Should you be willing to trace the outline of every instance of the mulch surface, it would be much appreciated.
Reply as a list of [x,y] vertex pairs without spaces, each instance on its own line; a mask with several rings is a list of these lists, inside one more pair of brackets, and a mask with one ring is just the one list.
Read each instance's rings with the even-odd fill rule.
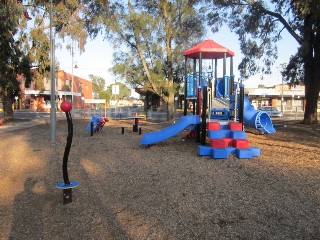
[[[255,129],[245,128],[250,145],[261,149],[261,156],[250,159],[239,159],[232,155],[228,159],[216,160],[208,156],[199,157],[197,151],[199,144],[193,139],[181,140],[189,131],[184,131],[169,139],[151,146],[140,146],[141,135],[132,132],[132,120],[110,120],[101,131],[91,136],[85,129],[89,121],[74,120],[74,135],[68,163],[69,178],[79,182],[79,186],[73,190],[73,201],[69,204],[63,204],[62,190],[55,187],[56,182],[62,181],[62,160],[66,144],[67,130],[67,121],[57,121],[57,135],[55,143],[50,141],[50,125],[42,125],[26,129],[1,133],[0,152],[1,159],[0,172],[0,239],[250,239],[320,239],[320,125],[306,126],[296,121],[288,122],[276,122],[277,133],[261,135]],[[141,123],[142,133],[161,129],[174,122],[145,121]],[[126,128],[123,135],[121,127]]]

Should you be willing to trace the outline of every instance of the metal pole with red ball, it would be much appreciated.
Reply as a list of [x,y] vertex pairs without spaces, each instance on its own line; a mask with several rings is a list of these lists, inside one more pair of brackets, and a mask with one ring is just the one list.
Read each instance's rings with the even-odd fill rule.
[[73,134],[73,126],[71,114],[72,106],[71,102],[65,100],[61,103],[60,108],[60,109],[66,113],[67,120],[68,124],[68,132],[67,141],[64,154],[63,161],[62,169],[63,173],[63,182],[60,182],[56,183],[56,187],[60,189],[63,189],[63,204],[67,204],[72,202],[72,188],[78,187],[79,183],[75,181],[70,181],[68,175],[68,168],[67,166],[68,162],[68,158],[72,142]]

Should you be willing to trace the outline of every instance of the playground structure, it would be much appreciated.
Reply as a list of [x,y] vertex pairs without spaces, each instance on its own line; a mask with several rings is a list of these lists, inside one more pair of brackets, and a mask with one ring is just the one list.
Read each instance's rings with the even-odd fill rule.
[[[144,134],[141,141],[141,145],[148,145],[162,141],[175,135],[189,126],[194,124],[196,132],[196,141],[201,143],[198,150],[199,155],[210,155],[214,158],[227,158],[230,153],[234,154],[239,158],[249,158],[260,155],[260,149],[252,147],[249,148],[249,143],[243,130],[243,125],[245,124],[256,129],[262,133],[275,133],[270,116],[265,112],[255,110],[248,99],[244,94],[244,85],[240,82],[235,82],[235,76],[233,73],[233,60],[234,52],[211,40],[207,40],[184,52],[185,60],[185,89],[184,116],[173,125],[161,130],[155,132]],[[217,78],[217,63],[218,59],[223,59],[223,77]],[[193,73],[188,75],[187,68],[187,64],[188,58],[193,59]],[[202,62],[203,59],[211,60],[211,66],[209,66],[209,71],[203,71]],[[211,108],[214,100],[218,100],[225,106],[222,108]],[[227,77],[226,68],[226,58],[230,56],[230,75]],[[191,101],[193,106],[192,115],[187,113],[188,101]],[[219,123],[219,127],[212,129],[212,123]],[[206,141],[207,135],[210,139],[210,146],[206,146]],[[223,120],[227,124],[220,124]],[[212,70],[213,62],[215,67]],[[208,107],[210,112],[207,114]],[[207,134],[207,128],[210,133]]]
[[175,124],[171,125],[168,127],[155,132],[152,132],[144,134],[141,140],[141,144],[144,145],[148,145],[156,143],[162,141],[171,137],[177,134],[185,129],[191,125],[199,125],[200,123],[200,117],[197,115],[186,115],[179,119]]
[[254,147],[249,147],[249,142],[246,135],[245,131],[242,130],[242,124],[238,122],[229,122],[226,124],[221,124],[218,122],[208,122],[207,125],[208,132],[208,136],[210,139],[210,146],[203,145],[199,145],[198,150],[198,155],[203,156],[211,156],[216,159],[224,159],[228,158],[231,153],[237,156],[235,157],[249,159],[253,157],[260,156],[260,148]]
[[97,132],[101,131],[105,124],[105,123],[109,121],[108,118],[104,117],[96,116],[92,116],[90,121],[86,128],[86,130],[90,132],[92,137],[93,135],[93,133],[97,133]]
[[[268,114],[262,111],[255,110],[246,96],[244,96],[244,85],[240,82],[235,83],[235,76],[233,73],[233,60],[234,52],[211,40],[205,40],[205,41],[187,50],[183,54],[185,57],[185,94],[184,115],[187,115],[187,100],[193,101],[193,114],[201,115],[201,132],[198,126],[196,137],[197,141],[205,145],[206,133],[206,127],[207,117],[209,117],[209,122],[213,119],[230,121],[232,119],[246,125],[253,127],[262,133],[274,133],[275,131],[270,118]],[[209,72],[203,71],[202,64],[203,59],[211,60],[215,67]],[[218,59],[223,59],[223,77],[218,78],[217,71]],[[193,75],[187,74],[187,64],[188,58],[193,59]],[[224,103],[225,108],[216,108],[210,109],[214,100],[218,100],[220,103]],[[227,77],[226,68],[226,59],[230,57],[230,75]],[[207,115],[207,108],[211,110]]]

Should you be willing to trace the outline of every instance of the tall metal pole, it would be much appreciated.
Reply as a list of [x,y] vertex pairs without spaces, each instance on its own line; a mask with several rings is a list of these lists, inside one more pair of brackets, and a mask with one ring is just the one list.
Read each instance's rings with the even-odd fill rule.
[[184,85],[185,89],[184,90],[184,116],[188,115],[187,114],[187,110],[188,108],[187,103],[188,105],[187,96],[187,56],[185,56],[184,71],[184,81],[185,79]]
[[[71,51],[72,55],[72,71],[71,75],[72,73],[71,80],[71,95],[72,93],[71,97],[72,109],[74,110],[74,99],[73,95],[74,91],[74,73],[73,71],[74,67],[73,65],[74,61],[73,56],[74,58],[73,42],[73,38],[72,41],[72,45],[71,49],[72,53]],[[73,118],[73,113],[74,111],[71,112]]]
[[193,59],[193,76],[195,83],[195,91],[196,97],[197,99],[193,99],[193,115],[198,114],[197,107],[198,109],[198,101],[197,103],[198,96],[198,84],[196,72],[196,59]]
[[244,130],[244,86],[241,82],[240,87],[240,99],[239,114],[239,121],[242,125],[242,130]]
[[208,88],[206,84],[202,89],[203,91],[203,102],[202,117],[201,130],[201,134],[200,143],[201,145],[205,145],[206,143],[206,135],[207,137],[206,130],[207,109],[208,93]]
[[224,53],[223,56],[223,77],[227,76],[226,75],[226,53]]
[[230,96],[233,94],[234,90],[234,79],[235,75],[233,73],[233,56],[231,56],[230,59],[230,83],[229,90],[230,88],[229,95]]
[[283,95],[284,91],[283,93],[284,88],[283,84],[284,86],[283,77],[282,77],[281,92],[281,112],[284,113],[283,103],[284,101],[284,97]]
[[216,96],[216,92],[217,78],[218,75],[217,70],[217,65],[218,67],[217,63],[217,59],[215,59],[215,63],[214,72],[215,70],[214,77],[213,92],[213,98],[217,97]]
[[52,4],[52,0],[50,0],[50,69],[51,89],[51,96],[50,100],[51,104],[50,113],[50,137],[51,141],[55,141],[56,139],[56,106],[55,81],[55,76],[54,71],[55,73],[54,53],[54,43],[53,38],[52,21],[53,23],[52,16],[53,9]]

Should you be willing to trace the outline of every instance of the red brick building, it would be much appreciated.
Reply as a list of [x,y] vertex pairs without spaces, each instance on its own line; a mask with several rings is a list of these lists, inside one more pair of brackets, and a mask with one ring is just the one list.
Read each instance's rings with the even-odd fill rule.
[[[73,105],[74,109],[78,109],[83,108],[84,99],[92,99],[92,82],[77,76],[73,75],[62,70],[57,72],[56,79],[56,102],[58,109],[61,103],[64,99],[71,101],[73,97]],[[18,80],[20,81],[20,85],[21,93],[16,102],[15,108],[22,109],[28,109],[36,111],[50,111],[51,106],[50,102],[51,96],[51,84],[50,79],[44,79],[43,82],[32,82],[29,88],[25,88],[25,81],[23,77],[19,75]]]

